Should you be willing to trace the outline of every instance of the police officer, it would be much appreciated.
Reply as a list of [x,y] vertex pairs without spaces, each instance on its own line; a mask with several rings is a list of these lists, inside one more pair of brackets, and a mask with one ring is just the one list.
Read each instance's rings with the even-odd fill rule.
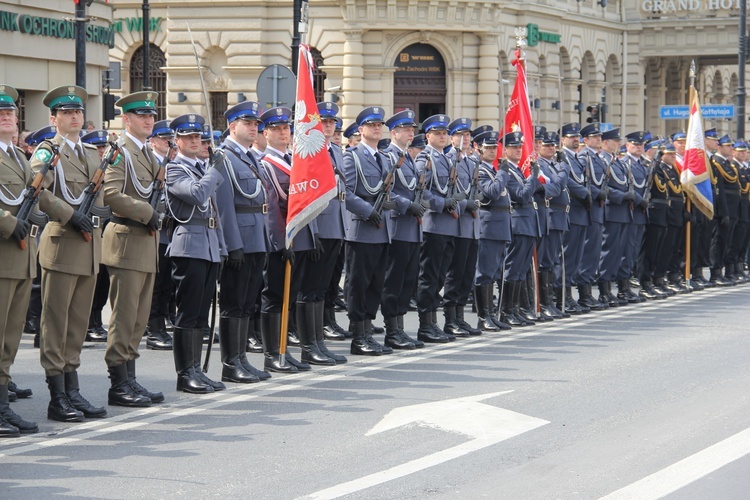
[[711,268],[711,276],[710,280],[720,286],[729,286],[737,283],[731,279],[731,270],[729,278],[722,274],[723,268],[729,264],[728,257],[732,242],[731,238],[740,213],[740,192],[739,173],[732,161],[732,148],[733,142],[727,134],[718,139],[718,151],[711,156],[710,162],[713,173],[712,179],[714,183],[714,212],[715,216],[712,222],[712,236],[710,252]]
[[[567,187],[571,198],[571,203],[569,215],[570,229],[564,236],[564,244],[565,282],[558,285],[565,286],[565,310],[571,314],[581,314],[591,311],[588,307],[577,302],[572,298],[571,285],[578,284],[578,276],[582,258],[586,232],[590,220],[589,211],[592,201],[591,192],[588,187],[588,178],[584,165],[579,162],[576,152],[580,144],[580,124],[574,122],[562,125],[560,132],[562,140],[562,159],[569,174]],[[560,274],[557,279],[563,279]]]
[[492,332],[511,329],[510,326],[500,321],[493,312],[493,291],[494,283],[502,278],[507,246],[511,240],[511,200],[507,188],[509,172],[501,169],[495,171],[493,164],[497,155],[498,133],[494,131],[485,131],[474,136],[474,142],[478,145],[481,162],[479,166],[479,185],[483,198],[480,210],[480,225],[476,269],[474,281],[478,320],[477,327],[483,331]]
[[[663,246],[657,261],[655,282],[662,284],[664,276],[668,277],[667,289],[675,293],[685,293],[689,291],[682,283],[682,263],[684,239],[684,226],[686,221],[690,220],[690,214],[686,211],[684,195],[680,179],[680,172],[675,169],[676,148],[668,142],[660,146],[660,150],[655,159],[655,165],[657,160],[666,178],[665,186],[668,196],[668,227]],[[649,208],[649,222],[651,219],[651,212]]]
[[423,217],[423,240],[420,250],[420,269],[417,292],[417,301],[419,316],[418,340],[432,343],[444,343],[455,339],[454,335],[445,333],[437,324],[437,309],[440,303],[439,291],[444,280],[448,262],[454,251],[455,239],[459,235],[460,224],[458,220],[460,214],[459,209],[460,193],[454,192],[451,179],[452,161],[443,152],[449,142],[448,125],[451,120],[447,115],[441,114],[429,117],[423,121],[422,126],[425,132],[427,146],[415,161],[420,174],[425,171],[427,190],[431,191],[430,208]]
[[531,161],[530,174],[526,179],[520,168],[524,136],[521,131],[506,133],[503,139],[503,152],[505,157],[499,167],[508,174],[508,190],[511,200],[512,212],[511,216],[512,240],[509,249],[507,265],[504,278],[505,289],[503,293],[503,321],[512,326],[530,326],[536,323],[520,315],[521,287],[525,286],[527,274],[530,267],[533,249],[540,234],[536,205],[533,196],[536,191],[543,189],[539,179],[539,167],[536,161]]
[[393,349],[374,340],[372,323],[382,299],[384,276],[382,271],[387,265],[388,249],[393,233],[391,210],[396,208],[396,202],[390,199],[385,202],[380,212],[373,205],[385,188],[385,181],[389,171],[392,167],[388,157],[377,151],[377,143],[382,138],[383,108],[375,106],[363,109],[355,118],[362,141],[344,153],[344,165],[347,191],[346,206],[349,213],[349,226],[346,249],[348,286],[347,293],[347,310],[353,337],[350,349],[351,354],[374,356],[392,353]]
[[[396,171],[391,197],[397,205],[392,214],[394,230],[391,243],[388,248],[381,308],[385,324],[385,345],[397,349],[413,349],[423,347],[424,343],[409,336],[404,329],[404,316],[408,310],[409,303],[415,291],[419,269],[419,250],[422,239],[421,219],[430,203],[425,196],[426,191],[419,181],[427,179],[418,173],[414,159],[407,151],[414,138],[416,126],[414,111],[404,110],[393,115],[385,122],[390,131],[391,140],[389,148],[384,151],[392,164],[400,164]],[[421,199],[417,199],[417,193],[421,193]]]
[[[539,280],[541,309],[546,315],[557,319],[571,316],[556,307],[554,301],[554,269],[561,262],[563,237],[570,227],[569,217],[570,197],[568,190],[568,172],[564,164],[558,161],[556,147],[559,142],[559,136],[555,131],[545,131],[542,136],[539,152],[539,161],[540,173],[547,179],[544,196],[547,201],[548,220],[547,225],[547,233],[543,235],[539,244],[538,256],[539,260]],[[563,290],[557,290],[561,294]]]
[[[42,270],[42,303],[40,360],[46,376],[51,398],[48,408],[48,418],[60,421],[80,421],[84,418],[100,418],[106,416],[106,408],[93,406],[80,394],[77,370],[80,364],[80,354],[86,331],[101,256],[101,230],[93,224],[91,219],[76,209],[84,199],[84,191],[100,162],[96,147],[79,142],[79,134],[84,123],[83,104],[88,95],[83,88],[71,85],[55,88],[45,95],[43,103],[50,108],[53,123],[57,128],[57,135],[51,140],[60,147],[61,156],[57,167],[47,173],[44,184],[46,191],[55,195],[40,197],[39,207],[52,219],[41,235],[39,257]],[[34,154],[32,166],[36,172],[54,154],[49,143],[42,143]],[[100,195],[94,203],[98,206],[103,206]]]
[[23,151],[12,144],[12,138],[17,129],[18,120],[16,103],[19,93],[10,85],[0,85],[0,182],[4,188],[0,190],[0,251],[3,257],[0,263],[0,342],[0,414],[0,437],[14,437],[24,434],[39,432],[36,423],[23,420],[9,407],[9,386],[12,382],[9,371],[19,348],[27,304],[31,293],[32,282],[37,272],[37,245],[35,235],[29,236],[31,223],[16,218],[26,188],[33,181],[33,173]]
[[225,388],[223,383],[211,380],[201,369],[201,359],[204,330],[201,326],[204,311],[208,309],[214,297],[220,262],[226,251],[215,199],[215,192],[223,180],[221,170],[225,168],[223,152],[215,152],[213,157],[207,162],[200,161],[202,128],[205,122],[202,116],[195,114],[186,114],[173,119],[169,125],[176,133],[175,141],[179,154],[167,165],[166,180],[166,204],[174,228],[168,251],[172,264],[172,278],[176,286],[175,296],[177,311],[174,330],[173,351],[177,380],[177,391],[199,394],[211,393]]
[[[717,287],[716,283],[705,279],[703,275],[703,268],[707,267],[711,268],[710,255],[710,250],[712,238],[712,229],[713,221],[710,221],[698,208],[694,203],[691,208],[692,221],[691,226],[691,278],[707,288]],[[706,150],[706,154],[709,158],[718,148],[718,135],[715,128],[705,129],[704,138]],[[678,146],[678,155],[681,149]]]
[[344,129],[343,136],[347,140],[346,149],[350,149],[356,147],[360,141],[362,136],[359,129],[359,125],[356,121]]
[[159,169],[159,165],[146,143],[153,129],[158,93],[146,91],[130,94],[117,101],[116,105],[121,108],[125,132],[119,141],[124,160],[109,168],[105,176],[104,201],[112,210],[112,217],[104,232],[102,262],[107,265],[111,276],[110,296],[113,314],[110,319],[110,330],[105,358],[111,382],[108,398],[109,405],[144,407],[164,401],[163,393],[146,391],[136,380],[135,362],[139,356],[138,347],[146,329],[157,268],[159,233],[159,214],[149,203]]
[[256,336],[253,321],[256,313],[255,306],[263,285],[263,268],[266,256],[265,216],[267,209],[265,191],[257,160],[250,151],[257,134],[260,107],[257,102],[245,101],[230,108],[224,114],[228,124],[229,134],[220,147],[226,153],[229,163],[222,172],[224,179],[217,192],[217,200],[228,256],[221,273],[220,317],[219,330],[222,361],[222,381],[242,383],[253,383],[271,377],[268,372],[258,370],[249,363],[246,354],[249,335]]
[[[268,213],[266,219],[267,248],[269,252],[264,269],[264,287],[262,291],[261,326],[262,341],[264,350],[264,366],[266,371],[285,373],[311,370],[310,363],[298,361],[287,352],[285,358],[286,362],[282,364],[280,354],[281,316],[283,301],[285,268],[287,260],[292,262],[292,271],[290,295],[291,300],[296,299],[301,283],[299,268],[301,260],[311,251],[321,249],[316,243],[318,227],[315,219],[295,236],[293,249],[286,248],[285,236],[292,157],[287,150],[291,143],[290,130],[291,109],[283,107],[267,109],[260,117],[264,125],[264,134],[267,145],[261,162],[262,172],[268,186],[267,193]],[[318,349],[315,355],[322,360],[326,359]],[[315,348],[308,343],[310,350]]]
[[445,275],[443,306],[445,321],[444,332],[457,337],[464,337],[481,334],[481,330],[471,326],[464,320],[464,309],[472,289],[473,275],[476,268],[479,228],[478,171],[475,184],[475,171],[478,167],[478,161],[473,155],[471,132],[472,121],[467,118],[459,118],[449,123],[448,130],[451,140],[451,147],[448,154],[452,161],[456,162],[457,174],[454,192],[464,199],[459,202],[459,224],[458,233],[454,241],[453,253],[446,260],[447,267],[445,273],[440,273]]
[[748,282],[748,277],[744,271],[744,264],[748,246],[750,222],[750,169],[747,164],[748,150],[748,144],[743,140],[739,140],[733,146],[733,162],[739,173],[740,191],[740,207],[738,219],[732,239],[730,263],[729,265],[734,267],[732,275],[733,279],[743,282]]
[[[171,276],[172,263],[167,251],[169,243],[169,219],[165,218],[162,229],[159,233],[158,267],[154,282],[150,314],[146,333],[147,337],[146,344],[147,349],[160,350],[172,350],[173,346],[172,339],[167,330],[167,319],[170,315],[170,305],[174,292],[174,286]],[[175,135],[174,130],[170,129],[170,120],[162,120],[155,123],[149,141],[158,165],[165,165],[176,155],[176,147],[173,142]]]
[[616,280],[622,260],[626,243],[623,239],[626,232],[625,228],[632,223],[632,215],[631,204],[635,199],[635,192],[628,182],[628,175],[626,167],[615,157],[614,153],[619,147],[620,136],[618,128],[601,133],[602,143],[607,142],[607,150],[602,149],[598,156],[604,164],[606,173],[604,185],[606,186],[607,196],[605,206],[602,248],[599,265],[599,301],[613,307],[641,301],[634,297],[628,298],[627,293],[629,281],[625,280],[618,281],[618,295],[612,294],[611,283]]
[[598,154],[602,142],[599,124],[595,122],[584,126],[581,130],[581,135],[585,146],[578,154],[579,161],[586,170],[589,187],[593,200],[589,210],[590,222],[587,227],[581,263],[576,280],[579,286],[579,302],[594,311],[609,308],[609,302],[605,291],[603,301],[594,299],[591,292],[592,284],[596,282],[599,275],[599,268],[602,251],[602,241],[604,218],[604,207],[609,189],[607,185],[606,172],[606,165]]

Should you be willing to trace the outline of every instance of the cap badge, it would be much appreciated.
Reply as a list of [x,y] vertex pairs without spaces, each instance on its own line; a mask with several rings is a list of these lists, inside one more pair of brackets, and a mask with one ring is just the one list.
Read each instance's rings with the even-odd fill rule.
[[74,93],[75,91],[75,87],[73,86],[69,86],[68,89],[67,89],[69,93]]
[[194,123],[196,120],[196,115],[192,114],[191,113],[188,117],[188,120],[190,123]]

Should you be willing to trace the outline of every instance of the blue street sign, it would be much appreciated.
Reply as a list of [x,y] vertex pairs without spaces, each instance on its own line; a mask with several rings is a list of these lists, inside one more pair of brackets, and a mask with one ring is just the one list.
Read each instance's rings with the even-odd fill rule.
[[[703,118],[708,119],[731,119],[735,117],[735,105],[703,105],[701,108]],[[689,119],[689,106],[685,105],[664,105],[659,108],[660,114],[660,118],[665,120],[674,119]]]
[[600,123],[600,131],[603,132],[609,131],[613,129],[613,124],[611,123]]

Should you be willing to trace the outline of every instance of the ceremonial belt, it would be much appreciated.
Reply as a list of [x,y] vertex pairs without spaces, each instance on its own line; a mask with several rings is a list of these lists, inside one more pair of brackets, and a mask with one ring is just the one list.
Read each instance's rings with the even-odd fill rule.
[[671,200],[661,199],[652,199],[649,201],[653,204],[658,204],[662,205],[671,206]]
[[511,206],[515,209],[533,207],[536,211],[537,207],[537,204],[535,200],[531,203],[527,204],[522,204],[514,202],[513,201]]
[[235,213],[259,213],[266,214],[268,211],[268,204],[258,205],[250,206],[246,205],[240,206],[235,206]]
[[174,220],[175,225],[182,225],[199,226],[206,227],[210,229],[216,229],[216,219],[212,217],[210,218],[193,218],[187,221],[183,222],[178,221]]
[[497,212],[512,213],[513,209],[509,206],[502,206],[498,207],[482,207],[479,209],[491,212]]
[[554,204],[550,204],[549,207],[555,210],[564,211],[565,213],[569,213],[570,209],[570,205]]
[[136,227],[145,228],[149,227],[147,225],[131,219],[119,217],[120,216],[111,215],[111,222],[132,227]]

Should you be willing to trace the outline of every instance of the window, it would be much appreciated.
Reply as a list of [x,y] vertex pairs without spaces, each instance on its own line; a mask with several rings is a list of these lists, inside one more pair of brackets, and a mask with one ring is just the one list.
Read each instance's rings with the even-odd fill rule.
[[327,77],[326,73],[320,69],[324,62],[322,55],[318,49],[311,47],[310,50],[310,54],[313,61],[314,68],[312,73],[313,77],[313,86],[316,102],[323,102],[325,99],[325,81]]
[[227,128],[226,118],[225,118],[224,113],[228,107],[228,92],[209,92],[211,115],[211,122],[213,129],[222,131]]
[[[167,102],[166,89],[166,74],[162,69],[166,64],[166,58],[163,52],[155,44],[149,44],[149,52],[150,60],[148,69],[151,89],[159,93],[159,97],[156,104],[157,110],[157,115],[156,120],[162,120],[166,118],[166,106]],[[131,93],[143,90],[143,77],[144,73],[143,58],[143,45],[134,52],[130,62],[130,89]]]

